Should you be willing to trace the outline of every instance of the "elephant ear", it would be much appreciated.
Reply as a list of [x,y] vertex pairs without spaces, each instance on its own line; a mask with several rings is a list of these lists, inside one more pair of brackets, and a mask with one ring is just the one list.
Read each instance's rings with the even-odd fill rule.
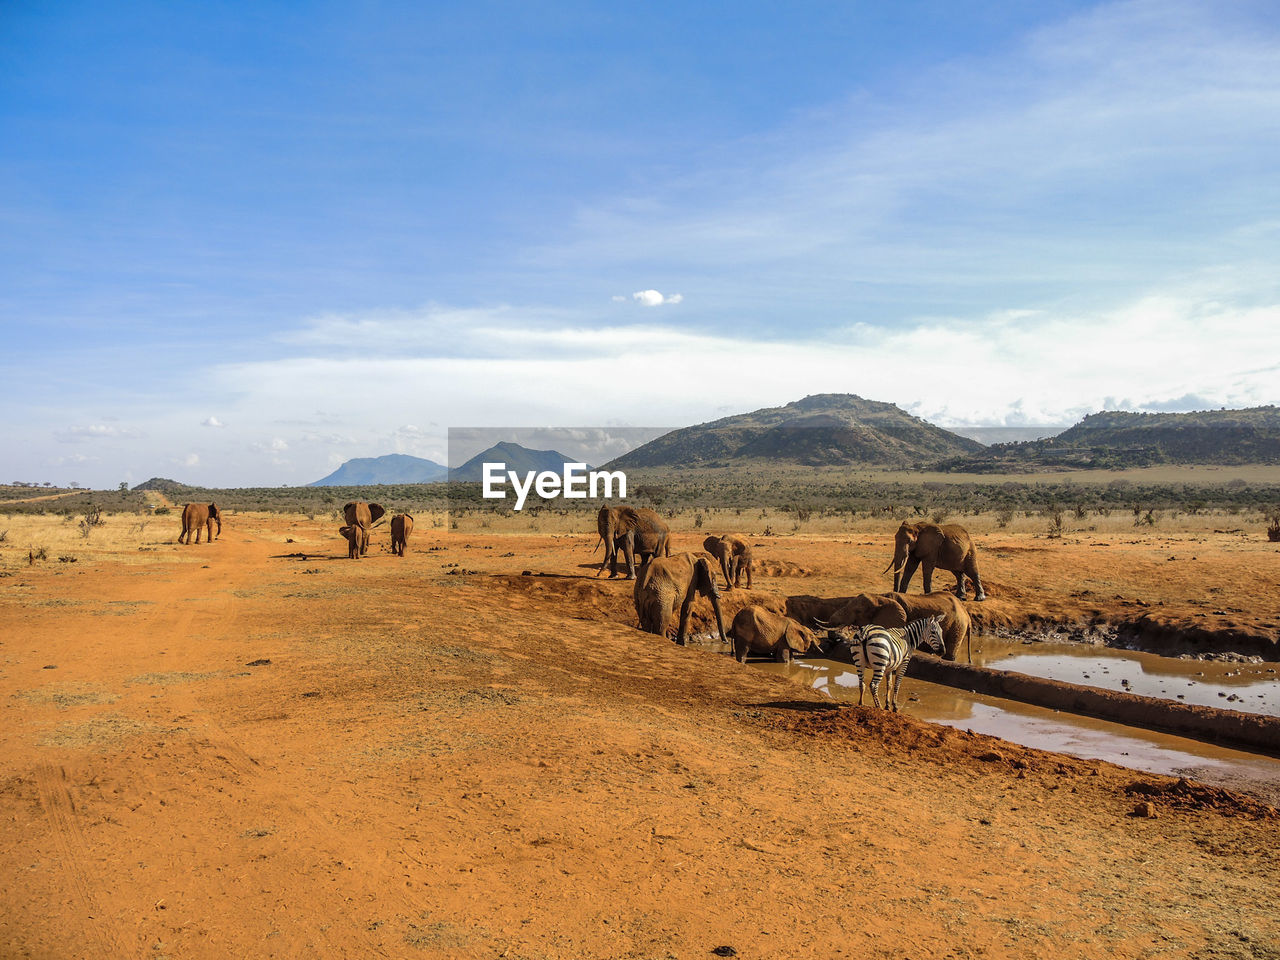
[[370,503],[369,506],[371,517],[371,522],[376,522],[385,515],[385,509],[382,505],[375,503]]
[[209,517],[215,519],[219,519],[220,515],[216,503],[209,503]]
[[694,581],[699,591],[707,596],[714,597],[719,595],[714,574],[709,563],[706,558],[698,558],[694,563]]
[[354,523],[355,519],[356,502],[349,502],[344,505],[343,512],[344,518],[348,524]]
[[787,624],[784,636],[786,643],[792,650],[806,652],[816,645],[816,640],[812,632],[794,621]]

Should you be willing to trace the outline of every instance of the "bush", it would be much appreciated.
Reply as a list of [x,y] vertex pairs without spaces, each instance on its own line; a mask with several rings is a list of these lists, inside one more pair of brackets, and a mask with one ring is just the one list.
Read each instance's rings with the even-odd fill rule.
[[1267,537],[1270,542],[1280,542],[1280,512],[1270,517],[1270,523],[1267,529]]
[[171,509],[166,506],[161,506],[156,508],[153,512],[153,516],[158,516],[167,515],[171,513]]

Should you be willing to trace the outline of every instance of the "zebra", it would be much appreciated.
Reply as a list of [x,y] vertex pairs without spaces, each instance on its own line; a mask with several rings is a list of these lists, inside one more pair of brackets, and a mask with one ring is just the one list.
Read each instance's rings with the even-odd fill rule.
[[897,694],[911,658],[918,647],[925,643],[941,652],[945,649],[940,617],[932,617],[914,621],[903,628],[890,628],[873,625],[860,627],[850,643],[859,676],[859,703],[861,707],[866,686],[864,670],[873,669],[871,692],[876,708],[882,707],[877,692],[887,671],[891,676],[887,688],[887,699],[892,711],[898,711]]

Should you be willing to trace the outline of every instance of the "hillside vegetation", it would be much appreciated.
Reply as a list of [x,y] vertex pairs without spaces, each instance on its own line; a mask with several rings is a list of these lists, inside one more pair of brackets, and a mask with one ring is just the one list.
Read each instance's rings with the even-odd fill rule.
[[978,455],[954,458],[938,464],[940,469],[968,472],[1015,472],[1021,470],[1052,468],[1124,469],[1162,464],[1206,464],[1227,465],[1280,463],[1280,408],[1271,405],[1254,408],[1183,413],[1142,413],[1107,411],[1087,416],[1081,422],[1054,437],[1023,443],[994,444]]

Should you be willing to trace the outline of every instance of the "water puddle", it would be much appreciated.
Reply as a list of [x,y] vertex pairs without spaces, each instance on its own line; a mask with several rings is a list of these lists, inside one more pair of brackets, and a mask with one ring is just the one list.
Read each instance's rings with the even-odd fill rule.
[[1166,658],[1150,653],[1079,644],[1025,643],[982,637],[981,648],[974,651],[974,664],[1038,677],[1186,703],[1275,716],[1280,714],[1280,674],[1275,663],[1234,663]]
[[[903,684],[899,701],[904,712],[920,719],[998,737],[1023,745],[1084,758],[1104,760],[1136,770],[1175,776],[1186,776],[1213,785],[1252,791],[1274,804],[1280,804],[1280,759],[1250,753],[1161,733],[973,693],[908,677]],[[837,700],[857,703],[859,681],[854,668],[836,661],[813,658],[786,665],[769,662],[753,662],[749,665],[800,682]],[[1203,662],[1187,662],[1191,673],[1206,666]],[[1089,650],[1095,657],[1107,651]]]

